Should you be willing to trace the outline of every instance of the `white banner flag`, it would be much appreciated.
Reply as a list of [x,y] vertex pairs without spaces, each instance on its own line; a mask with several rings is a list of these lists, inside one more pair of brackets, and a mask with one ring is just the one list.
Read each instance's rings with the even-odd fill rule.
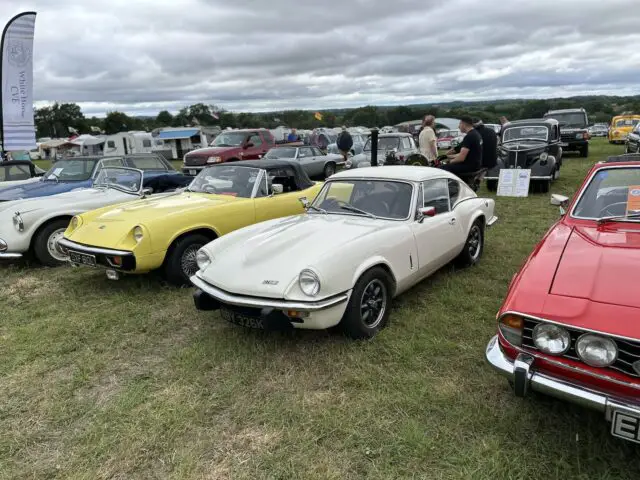
[[30,150],[36,147],[35,129],[33,105],[33,46],[36,12],[24,12],[11,19],[5,27],[0,44],[1,48],[2,62],[0,66],[1,92],[1,101],[0,114],[2,118],[2,139],[4,151]]

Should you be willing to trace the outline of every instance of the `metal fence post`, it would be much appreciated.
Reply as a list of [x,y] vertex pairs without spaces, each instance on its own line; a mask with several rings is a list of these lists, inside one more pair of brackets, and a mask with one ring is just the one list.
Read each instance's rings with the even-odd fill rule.
[[371,129],[371,166],[378,166],[378,161],[377,157],[378,149],[378,136],[379,132],[377,128]]

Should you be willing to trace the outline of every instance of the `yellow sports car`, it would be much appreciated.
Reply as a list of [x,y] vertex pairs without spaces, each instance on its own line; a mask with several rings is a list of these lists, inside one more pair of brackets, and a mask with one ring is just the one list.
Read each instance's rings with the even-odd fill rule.
[[640,121],[640,115],[626,113],[621,115],[613,117],[609,130],[608,137],[609,143],[620,143],[624,144],[629,134]]
[[215,165],[202,170],[186,190],[162,198],[141,200],[94,210],[77,216],[72,219],[59,245],[68,252],[71,264],[78,266],[106,267],[108,279],[118,279],[122,273],[145,273],[162,268],[168,281],[177,285],[189,284],[189,277],[197,272],[196,254],[201,247],[220,236],[245,226],[275,218],[303,213],[304,209],[300,198],[314,199],[323,184],[311,182],[298,163],[282,160],[254,160]]

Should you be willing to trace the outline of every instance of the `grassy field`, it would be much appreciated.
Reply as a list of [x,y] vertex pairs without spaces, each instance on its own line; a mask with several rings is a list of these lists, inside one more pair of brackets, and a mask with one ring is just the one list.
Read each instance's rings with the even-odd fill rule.
[[[498,224],[488,232],[485,254],[479,266],[461,272],[448,267],[396,300],[389,327],[371,342],[354,342],[329,332],[264,333],[227,325],[217,314],[196,312],[188,289],[167,288],[155,276],[131,277],[111,283],[100,270],[63,268],[49,269],[19,263],[0,267],[0,479],[54,478],[351,479],[457,479],[635,479],[640,478],[640,447],[610,438],[609,427],[601,415],[536,394],[524,400],[515,398],[504,381],[485,364],[484,348],[496,329],[495,315],[511,278],[540,237],[558,217],[558,209],[549,205],[549,196],[537,194],[525,199],[497,199]],[[570,156],[551,192],[572,195],[588,168],[598,159],[623,150],[596,139],[589,160]]]

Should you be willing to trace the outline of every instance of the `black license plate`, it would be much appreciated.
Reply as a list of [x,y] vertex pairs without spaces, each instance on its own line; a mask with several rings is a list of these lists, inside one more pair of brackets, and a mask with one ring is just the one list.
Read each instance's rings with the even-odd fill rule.
[[249,316],[238,313],[225,308],[221,308],[221,315],[223,319],[231,323],[248,328],[263,329],[265,328],[263,319]]
[[69,256],[72,263],[80,265],[92,266],[95,267],[96,265],[96,259],[95,255],[87,254],[73,251],[69,251]]
[[612,422],[611,433],[613,436],[637,443],[640,443],[640,416],[633,415],[614,409]]

